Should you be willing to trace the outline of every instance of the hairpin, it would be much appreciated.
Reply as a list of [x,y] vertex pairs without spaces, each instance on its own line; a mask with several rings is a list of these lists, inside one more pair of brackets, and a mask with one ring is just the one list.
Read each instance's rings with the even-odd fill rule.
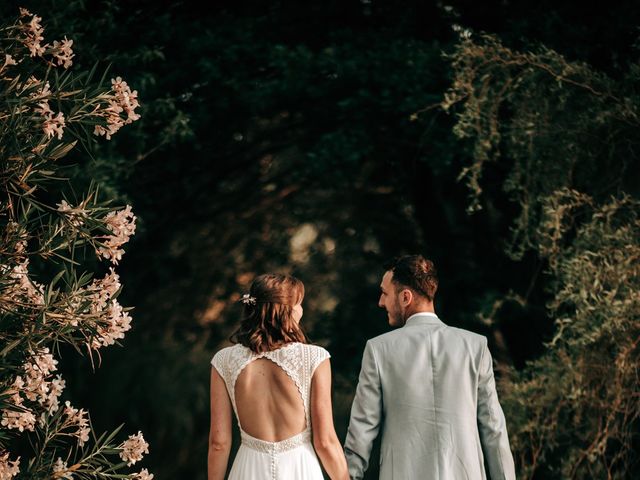
[[242,296],[240,300],[243,304],[248,305],[255,305],[256,303],[256,298],[247,293]]

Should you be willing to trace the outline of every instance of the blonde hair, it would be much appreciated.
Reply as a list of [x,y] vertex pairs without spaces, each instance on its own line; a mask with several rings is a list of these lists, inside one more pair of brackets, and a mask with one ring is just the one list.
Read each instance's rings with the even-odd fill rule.
[[304,284],[298,279],[290,275],[278,274],[263,274],[255,278],[250,288],[250,295],[256,301],[244,304],[245,315],[241,322],[239,327],[231,336],[231,342],[241,344],[255,352],[260,353],[274,349],[284,344],[293,342],[308,343],[306,336],[292,315],[293,307],[302,302],[304,295]]

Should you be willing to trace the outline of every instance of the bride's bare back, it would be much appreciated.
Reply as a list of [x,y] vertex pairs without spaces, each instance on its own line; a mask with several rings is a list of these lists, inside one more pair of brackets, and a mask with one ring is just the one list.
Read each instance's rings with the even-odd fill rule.
[[238,376],[235,386],[235,397],[240,425],[244,431],[253,437],[270,442],[278,442],[293,436],[304,431],[306,427],[304,403],[299,390],[292,378],[276,363],[266,358],[259,358],[248,364]]
[[[308,467],[317,471],[317,478],[321,478],[322,474],[317,463],[313,464],[313,457],[309,457],[311,442],[326,471],[333,480],[348,480],[349,476],[344,455],[333,425],[331,401],[331,372],[328,353],[323,347],[296,342],[268,352],[256,353],[240,344],[220,350],[212,360],[211,420],[209,458],[209,480],[223,479],[226,471],[231,439],[232,410],[236,411],[241,430],[243,459],[251,450],[257,455],[269,455],[270,463],[260,470],[258,477],[243,470],[243,474],[232,478],[265,478],[265,471],[272,479],[274,466],[278,469],[279,452],[298,452],[295,457]],[[299,475],[286,478],[301,478]]]

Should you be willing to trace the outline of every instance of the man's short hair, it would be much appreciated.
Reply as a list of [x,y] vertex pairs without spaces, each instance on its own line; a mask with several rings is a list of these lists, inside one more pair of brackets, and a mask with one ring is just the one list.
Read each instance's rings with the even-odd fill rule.
[[397,257],[385,265],[386,270],[393,272],[392,281],[394,284],[409,288],[419,295],[426,297],[429,301],[433,301],[436,292],[438,287],[438,278],[436,269],[433,262],[420,255],[406,255]]

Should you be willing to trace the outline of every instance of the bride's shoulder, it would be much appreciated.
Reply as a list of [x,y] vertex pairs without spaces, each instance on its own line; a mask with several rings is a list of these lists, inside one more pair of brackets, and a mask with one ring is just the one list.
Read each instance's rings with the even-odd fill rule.
[[225,347],[216,352],[211,361],[212,364],[214,365],[222,363],[228,360],[230,357],[235,356],[245,348],[241,345],[238,344],[226,347]]
[[311,344],[303,344],[305,348],[306,348],[310,351],[317,352],[324,352],[328,353],[328,351],[323,347],[319,345]]
[[305,347],[309,353],[313,365],[316,366],[323,361],[331,357],[330,353],[324,348],[318,345],[309,344],[305,344]]

